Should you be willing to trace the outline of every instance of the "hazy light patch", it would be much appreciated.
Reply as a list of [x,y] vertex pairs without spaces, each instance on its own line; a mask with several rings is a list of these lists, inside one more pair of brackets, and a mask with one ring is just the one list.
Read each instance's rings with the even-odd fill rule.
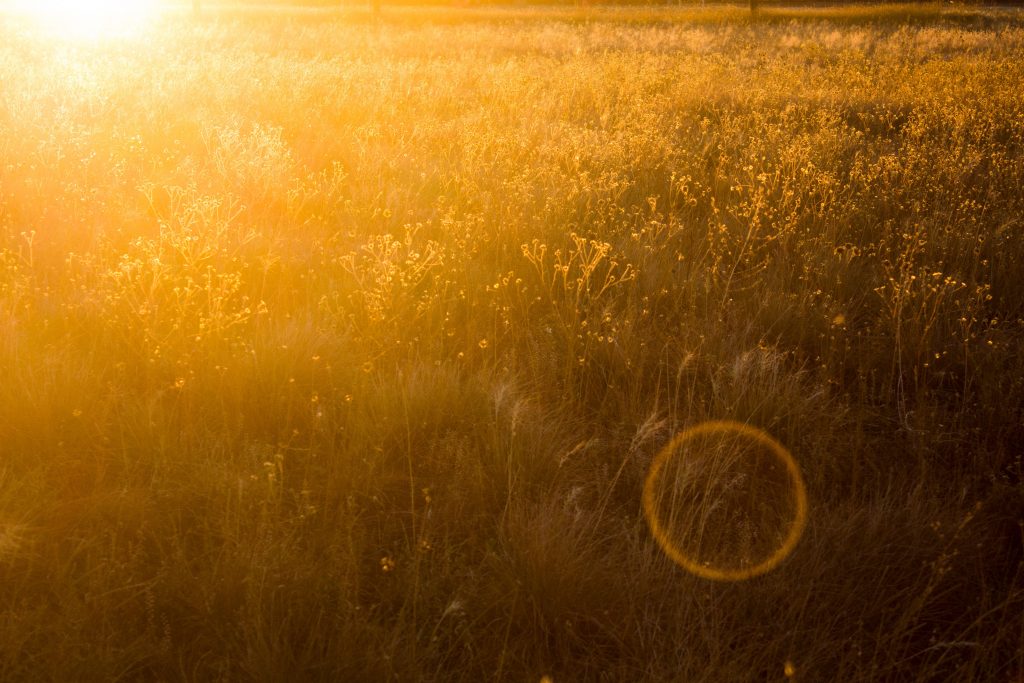
[[42,35],[68,40],[91,41],[131,37],[139,34],[157,16],[158,0],[14,0],[11,4],[14,13],[25,17],[38,28]]

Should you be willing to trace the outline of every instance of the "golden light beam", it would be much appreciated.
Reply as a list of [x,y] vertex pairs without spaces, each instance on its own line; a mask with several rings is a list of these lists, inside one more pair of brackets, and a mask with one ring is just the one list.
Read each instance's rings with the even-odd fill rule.
[[98,41],[107,39],[129,37],[137,34],[157,13],[159,0],[14,0],[11,4],[14,13],[25,17],[38,28],[41,34],[62,39],[85,41]]

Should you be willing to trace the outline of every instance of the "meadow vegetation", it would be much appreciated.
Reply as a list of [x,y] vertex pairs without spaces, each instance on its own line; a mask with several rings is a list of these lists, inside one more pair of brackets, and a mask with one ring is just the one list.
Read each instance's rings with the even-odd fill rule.
[[[740,8],[657,10],[386,10],[379,24],[355,13],[209,11],[165,17],[142,38],[95,44],[40,40],[13,18],[0,18],[0,680],[357,680],[754,681],[1017,680],[1024,670],[1021,455],[1024,447],[1024,18],[1016,11],[919,8],[765,11],[754,21]],[[709,419],[732,419],[762,428],[792,451],[807,482],[810,510],[805,537],[778,569],[744,583],[715,583],[682,572],[651,539],[639,505],[645,473],[655,455],[679,430]]]

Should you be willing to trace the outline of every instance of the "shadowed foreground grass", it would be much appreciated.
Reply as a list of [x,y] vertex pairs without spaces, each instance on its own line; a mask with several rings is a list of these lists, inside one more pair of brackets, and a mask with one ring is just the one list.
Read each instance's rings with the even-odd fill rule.
[[[794,678],[809,681],[1015,681],[1022,673],[1022,463],[1024,387],[1024,25],[1016,12],[923,11],[907,25],[862,9],[829,14],[780,12],[755,22],[730,10],[694,10],[576,15],[538,10],[389,18],[374,27],[333,14],[238,13],[167,17],[141,41],[73,44],[38,40],[9,17],[0,27],[0,680],[490,680],[743,681]],[[644,524],[639,497],[650,461],[678,431],[707,419],[731,419],[764,429],[793,452],[808,484],[811,517],[797,550],[773,572],[740,584],[712,583],[684,573],[660,552]],[[743,539],[723,511],[678,534]],[[706,490],[732,491],[733,483],[707,480]]]

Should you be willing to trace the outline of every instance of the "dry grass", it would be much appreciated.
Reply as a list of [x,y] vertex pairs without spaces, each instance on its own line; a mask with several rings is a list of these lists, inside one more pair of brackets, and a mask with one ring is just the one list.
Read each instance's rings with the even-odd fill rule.
[[[757,22],[739,10],[392,10],[374,27],[353,13],[228,12],[166,17],[143,42],[96,45],[38,42],[8,18],[0,26],[0,680],[515,680],[782,680],[787,660],[800,681],[1016,680],[1024,669],[1021,556],[1024,335],[1024,23],[1016,12],[895,8],[765,11]],[[710,418],[750,422],[788,446],[800,463],[812,498],[808,531],[792,556],[771,574],[740,584],[714,584],[683,573],[661,554],[644,526],[639,495],[650,460],[682,428]]]

